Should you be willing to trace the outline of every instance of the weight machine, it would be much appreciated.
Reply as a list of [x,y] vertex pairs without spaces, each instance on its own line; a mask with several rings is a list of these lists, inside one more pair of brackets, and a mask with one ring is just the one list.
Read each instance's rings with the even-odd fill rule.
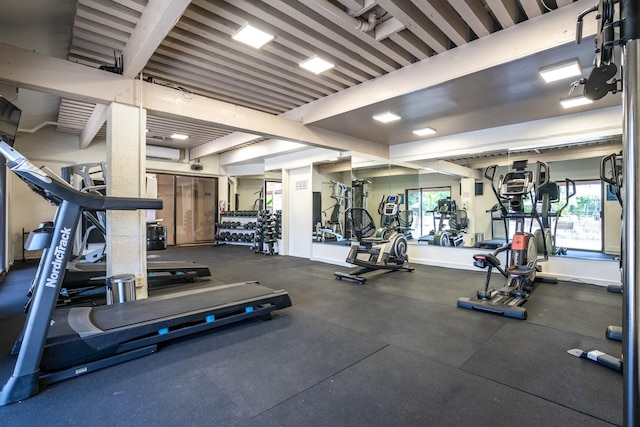
[[332,192],[330,197],[336,201],[334,205],[322,211],[322,215],[326,215],[327,211],[332,210],[330,219],[326,221],[324,225],[320,224],[316,225],[315,236],[317,241],[325,242],[328,239],[337,241],[341,241],[345,240],[345,232],[342,225],[342,218],[345,207],[348,202],[348,187],[343,183],[331,180]]
[[[588,78],[584,78],[573,84],[572,89],[582,84],[585,97],[594,100],[600,99],[610,92],[623,92],[623,165],[625,176],[624,200],[637,201],[637,190],[640,185],[640,153],[637,148],[640,143],[640,130],[637,123],[640,113],[640,94],[638,85],[640,81],[640,2],[636,0],[600,0],[598,4],[584,11],[578,16],[576,26],[576,42],[581,43],[583,18],[587,15],[596,11],[597,27],[594,67]],[[640,253],[637,249],[640,245],[640,234],[638,230],[638,211],[635,203],[628,202],[623,205],[623,215],[622,262],[624,296],[622,334],[624,367],[623,392],[624,403],[623,414],[623,423],[628,426],[640,424],[640,341],[636,327],[640,321]],[[622,78],[617,78],[617,67],[614,61],[614,48],[621,47],[624,70],[621,74]],[[620,5],[616,14],[616,4]]]

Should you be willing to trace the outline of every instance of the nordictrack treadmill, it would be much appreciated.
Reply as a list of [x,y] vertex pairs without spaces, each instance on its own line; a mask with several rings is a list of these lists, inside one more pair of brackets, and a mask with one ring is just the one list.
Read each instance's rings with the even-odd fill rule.
[[[8,167],[28,184],[35,192],[58,206],[51,240],[41,259],[35,281],[35,293],[21,339],[16,345],[19,349],[16,364],[12,375],[0,392],[0,406],[26,399],[36,394],[41,384],[48,384],[156,352],[158,343],[254,317],[269,319],[272,311],[292,306],[290,298],[285,290],[275,291],[253,282],[239,283],[189,291],[107,306],[64,308],[54,310],[71,251],[72,242],[83,209],[123,210],[158,209],[162,207],[162,200],[110,197],[79,192],[46,168],[38,169],[0,137],[0,154],[6,158]],[[12,104],[0,97],[0,103]]]

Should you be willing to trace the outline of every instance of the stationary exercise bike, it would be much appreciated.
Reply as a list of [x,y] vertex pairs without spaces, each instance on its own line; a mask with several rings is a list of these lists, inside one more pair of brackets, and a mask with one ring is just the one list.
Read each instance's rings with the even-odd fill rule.
[[[520,319],[526,319],[527,315],[526,309],[522,306],[527,300],[536,281],[543,281],[549,283],[556,283],[556,279],[539,277],[536,273],[542,271],[537,262],[547,259],[548,251],[545,238],[543,241],[543,258],[538,258],[536,240],[533,233],[524,231],[525,219],[537,222],[544,235],[545,227],[537,211],[537,198],[538,190],[549,182],[549,171],[547,163],[537,162],[536,172],[527,169],[527,160],[513,162],[513,171],[501,176],[497,189],[494,183],[497,165],[486,169],[484,175],[486,179],[490,180],[493,191],[499,203],[504,218],[516,220],[515,233],[510,243],[497,249],[493,253],[473,255],[475,267],[488,269],[484,289],[478,291],[473,298],[463,297],[456,302],[458,307],[478,310]],[[497,290],[489,287],[493,269],[498,270],[507,281],[503,287]],[[498,255],[506,251],[509,259],[508,268],[502,268]],[[524,200],[527,196],[531,201],[531,212],[525,212]]]
[[[365,208],[349,208],[345,213],[346,220],[357,239],[357,243],[353,242],[345,262],[362,267],[350,274],[334,272],[336,280],[349,279],[361,285],[368,279],[360,275],[374,271],[394,271],[401,270],[410,272],[414,269],[406,265],[408,261],[407,248],[407,239],[402,233],[394,232],[386,239],[373,238],[376,231],[376,226],[373,219]],[[394,215],[393,210],[399,206],[395,203],[388,203],[386,208],[390,215]]]

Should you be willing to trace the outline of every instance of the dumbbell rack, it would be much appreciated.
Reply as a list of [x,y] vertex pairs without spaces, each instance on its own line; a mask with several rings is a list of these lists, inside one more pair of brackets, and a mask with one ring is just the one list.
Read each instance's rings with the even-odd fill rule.
[[228,211],[220,213],[220,221],[216,224],[215,241],[215,245],[227,244],[248,246],[253,248],[255,244],[255,231],[258,221],[258,211]]
[[269,255],[278,255],[278,240],[282,238],[281,229],[281,211],[277,211],[274,213],[267,211],[261,211],[257,217],[258,221],[257,222],[255,239],[254,252]]

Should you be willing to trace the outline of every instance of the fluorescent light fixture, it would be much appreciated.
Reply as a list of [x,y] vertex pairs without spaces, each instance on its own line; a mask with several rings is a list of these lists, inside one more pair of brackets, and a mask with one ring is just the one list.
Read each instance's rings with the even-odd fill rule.
[[413,130],[413,133],[418,136],[423,136],[432,135],[436,133],[436,130],[432,128],[428,127],[424,128],[418,129]]
[[402,118],[400,116],[391,112],[386,112],[384,113],[377,114],[373,116],[373,119],[379,121],[383,123],[387,123],[399,120]]
[[539,70],[540,74],[547,83],[572,77],[582,75],[582,68],[580,62],[576,59],[572,59],[572,60],[543,67]]
[[307,59],[298,64],[299,66],[308,70],[316,74],[319,74],[334,67],[336,65],[329,62],[317,56],[312,57]]
[[181,140],[185,140],[189,138],[189,136],[187,135],[174,133],[174,134],[171,135],[171,138],[174,139]]
[[575,107],[592,103],[593,101],[583,96],[576,96],[576,97],[561,99],[560,102],[562,106],[566,109]]
[[258,49],[260,48],[270,41],[274,39],[274,35],[265,32],[254,27],[247,23],[240,28],[233,36],[232,34],[232,39],[236,40]]

